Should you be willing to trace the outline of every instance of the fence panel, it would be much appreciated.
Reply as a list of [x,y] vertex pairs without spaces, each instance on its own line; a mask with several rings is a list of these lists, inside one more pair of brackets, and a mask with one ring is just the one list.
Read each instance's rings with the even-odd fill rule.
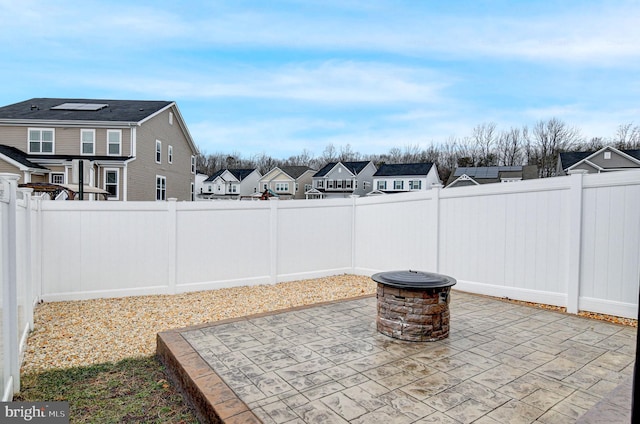
[[45,300],[78,299],[168,292],[169,259],[168,250],[169,241],[167,221],[167,203],[143,202],[42,202],[42,276]]
[[525,296],[534,301],[562,305],[566,304],[568,270],[567,265],[568,218],[567,179],[559,179],[551,184],[546,180],[476,187],[466,187],[443,190],[441,197],[440,228],[441,272],[450,274],[460,281],[458,288],[495,296],[521,298]]
[[277,228],[275,233],[277,238],[276,257],[276,273],[278,281],[289,281],[352,272],[353,267],[352,263],[353,199],[336,199],[319,202],[315,200],[277,201]]
[[181,202],[177,204],[176,249],[177,291],[208,289],[270,282],[270,259],[269,255],[270,233],[270,213],[269,202],[215,201],[217,202]]
[[375,272],[396,269],[412,269],[428,271],[436,271],[438,267],[437,259],[438,229],[436,202],[436,191],[427,192],[389,195],[358,199],[355,214],[355,272],[362,274],[370,274]]
[[606,313],[620,314],[621,310],[627,316],[635,311],[638,295],[638,285],[640,278],[640,172],[630,171],[590,176],[585,176],[583,208],[580,308]]

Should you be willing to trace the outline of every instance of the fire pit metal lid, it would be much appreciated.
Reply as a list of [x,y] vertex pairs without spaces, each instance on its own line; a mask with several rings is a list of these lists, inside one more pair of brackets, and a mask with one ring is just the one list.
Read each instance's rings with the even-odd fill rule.
[[412,289],[439,288],[452,287],[457,281],[453,278],[446,275],[420,271],[406,270],[404,271],[391,271],[374,274],[371,278],[375,281],[392,287]]

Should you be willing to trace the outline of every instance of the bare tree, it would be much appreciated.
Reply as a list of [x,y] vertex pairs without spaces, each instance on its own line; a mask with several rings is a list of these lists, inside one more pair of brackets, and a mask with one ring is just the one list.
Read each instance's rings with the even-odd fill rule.
[[334,145],[330,143],[325,148],[321,156],[322,161],[326,164],[326,163],[335,162],[338,160],[338,156],[337,151]]
[[513,166],[522,165],[525,159],[524,150],[526,141],[524,137],[524,132],[517,128],[512,127],[508,130],[502,131],[498,137],[497,146],[496,148],[497,154],[498,165]]
[[555,176],[559,152],[572,150],[576,145],[580,143],[581,139],[579,130],[574,127],[570,127],[562,121],[556,118],[552,118],[546,121],[538,121],[532,131],[532,151],[538,165],[539,174],[541,178]]
[[635,149],[640,148],[640,126],[636,125],[635,126],[631,123],[619,125],[613,143],[616,148],[623,149]]
[[477,156],[473,161],[476,166],[492,166],[497,165],[497,158],[495,153],[496,135],[496,123],[491,122],[481,124],[474,127],[472,138],[476,148]]

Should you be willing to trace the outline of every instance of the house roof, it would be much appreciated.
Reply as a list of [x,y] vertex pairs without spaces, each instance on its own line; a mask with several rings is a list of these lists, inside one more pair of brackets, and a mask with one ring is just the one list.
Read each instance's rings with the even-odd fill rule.
[[241,181],[253,172],[255,171],[255,167],[250,169],[222,169],[218,171],[211,176],[206,179],[205,182],[212,182],[226,171],[228,171],[239,181]]
[[458,167],[450,176],[447,182],[447,186],[452,185],[455,181],[457,187],[461,183],[456,181],[461,177],[465,176],[479,183],[485,183],[500,182],[502,178],[522,178],[522,180],[533,179],[538,178],[538,170],[536,165],[527,165],[523,166],[503,166],[481,167]]
[[[170,101],[115,100],[97,99],[38,98],[33,98],[28,100],[6,106],[0,108],[0,121],[19,121],[23,120],[36,121],[91,121],[114,122],[139,122],[174,103]],[[67,104],[61,108],[55,108]]]
[[48,168],[32,162],[29,159],[29,155],[14,147],[4,145],[0,145],[0,154],[5,156],[25,166],[30,168],[41,169],[48,169]]
[[[582,151],[580,152],[560,152],[560,163],[563,170],[565,170],[588,158],[598,151]],[[636,159],[640,160],[640,149],[631,149],[629,150],[617,150]]]
[[324,176],[339,163],[346,167],[349,171],[355,175],[358,175],[371,161],[357,161],[353,162],[331,162],[327,164],[312,177],[322,177]]
[[411,164],[381,164],[377,171],[373,176],[375,177],[380,176],[408,176],[427,175],[433,165],[432,163],[413,163]]
[[307,167],[309,166],[280,166],[279,169],[294,179],[297,179],[304,174],[304,173],[314,169]]

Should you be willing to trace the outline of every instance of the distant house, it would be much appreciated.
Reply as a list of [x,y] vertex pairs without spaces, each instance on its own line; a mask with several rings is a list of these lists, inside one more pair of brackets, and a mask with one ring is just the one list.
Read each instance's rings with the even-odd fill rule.
[[538,170],[536,165],[526,165],[524,166],[503,166],[481,167],[458,167],[450,176],[445,187],[456,187],[494,183],[506,183],[538,178]]
[[252,168],[250,169],[223,169],[218,171],[204,181],[201,192],[197,195],[202,198],[211,199],[221,198],[234,199],[244,196],[250,196],[258,192],[258,186],[261,175],[257,169]]
[[0,108],[0,172],[8,172],[20,175],[20,184],[39,183],[68,187],[79,182],[73,176],[79,174],[79,160],[84,164],[83,183],[88,188],[98,188],[107,191],[107,200],[165,200],[172,197],[181,200],[193,200],[195,192],[196,157],[197,149],[175,102],[169,101],[109,100],[51,98],[35,98]]
[[304,199],[306,190],[310,189],[312,178],[316,171],[306,166],[283,166],[272,169],[259,179],[259,192],[275,193],[280,199]]
[[313,176],[313,183],[312,188],[305,193],[308,198],[342,198],[354,195],[362,196],[372,191],[373,183],[373,175],[377,170],[376,166],[370,161],[358,161],[356,162],[332,162],[327,164]]
[[640,169],[640,150],[619,150],[611,146],[607,146],[597,151],[581,152],[566,152],[560,153],[558,161],[557,172],[557,176],[567,175],[570,170],[585,170],[589,173],[596,173]]
[[368,194],[382,194],[403,192],[427,190],[431,189],[433,184],[441,184],[436,165],[432,163],[414,163],[410,164],[382,164],[373,175],[373,184],[374,190]]

